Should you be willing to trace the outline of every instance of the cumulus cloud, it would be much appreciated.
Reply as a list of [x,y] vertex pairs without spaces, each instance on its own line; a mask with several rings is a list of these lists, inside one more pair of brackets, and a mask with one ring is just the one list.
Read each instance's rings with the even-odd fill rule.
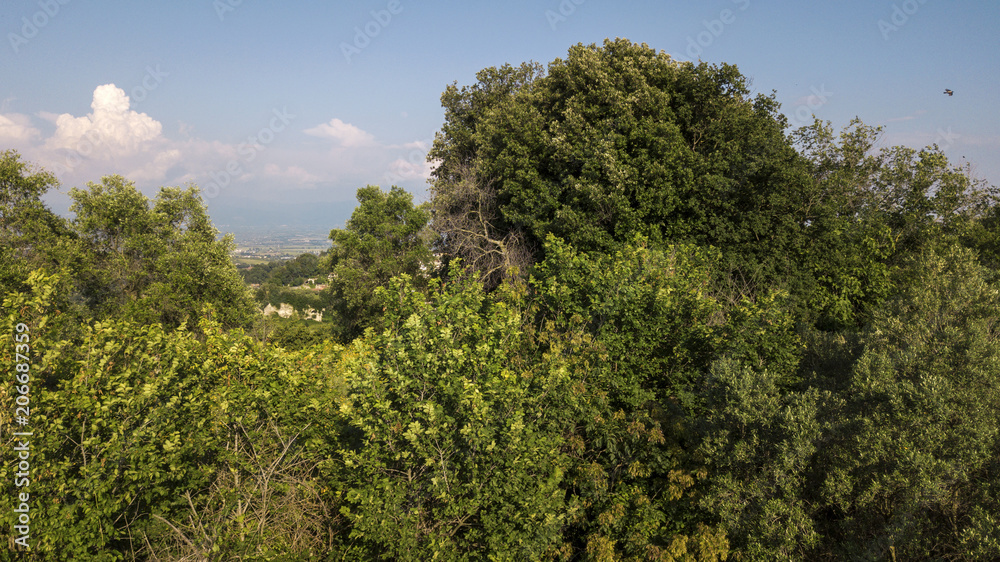
[[341,147],[348,148],[370,146],[375,146],[375,141],[374,136],[353,125],[344,122],[339,119],[335,118],[328,122],[306,130],[304,132],[309,135],[325,138],[329,138],[338,142]]
[[29,141],[40,136],[40,132],[35,128],[31,126],[30,117],[18,114],[10,114],[6,115],[0,114],[0,139],[7,141]]
[[387,183],[394,183],[412,180],[427,180],[438,163],[436,161],[428,162],[427,155],[432,143],[428,141],[413,141],[398,145],[391,145],[387,147],[399,150],[405,150],[405,157],[399,157],[392,160],[388,165],[384,178]]
[[182,152],[176,148],[169,148],[158,153],[150,160],[140,163],[139,166],[127,173],[127,177],[136,181],[148,181],[155,182],[164,179],[169,169],[181,163],[184,159]]
[[139,113],[129,109],[129,99],[123,90],[112,84],[105,84],[95,89],[91,106],[92,112],[86,116],[76,117],[69,114],[62,114],[55,118],[56,131],[46,142],[46,148],[72,150],[86,155],[89,150],[115,157],[135,154],[148,146],[149,142],[160,138],[162,127],[160,123],[144,113]]

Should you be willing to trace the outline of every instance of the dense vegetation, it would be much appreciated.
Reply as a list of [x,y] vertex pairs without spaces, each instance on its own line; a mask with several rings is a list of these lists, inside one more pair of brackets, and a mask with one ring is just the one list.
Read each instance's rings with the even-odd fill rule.
[[325,252],[318,255],[311,253],[305,253],[293,259],[286,261],[275,261],[246,268],[240,270],[247,284],[262,285],[287,286],[301,286],[309,279],[325,280],[327,273],[321,265],[321,260]]
[[[13,486],[18,459],[9,446],[0,461],[6,480],[0,511],[13,530],[18,491],[30,491],[30,554],[36,560],[1000,560],[1000,246],[996,190],[950,164],[938,148],[877,147],[879,131],[855,121],[838,134],[823,122],[790,132],[774,98],[753,94],[735,66],[680,63],[643,45],[618,40],[571,48],[565,61],[484,69],[470,87],[449,86],[442,97],[446,119],[433,147],[432,201],[418,206],[399,188],[362,187],[356,211],[323,259],[303,257],[258,281],[275,288],[318,269],[332,284],[317,300],[335,317],[321,332],[274,334],[261,328],[252,297],[226,258],[231,242],[216,237],[195,189],[166,188],[151,202],[120,176],[73,191],[75,219],[57,218],[40,200],[56,180],[8,150],[0,160],[0,282],[6,296],[0,322],[4,365],[26,364],[15,342],[29,342],[31,481],[27,489]],[[0,422],[10,429],[21,392],[13,383],[0,386]]]

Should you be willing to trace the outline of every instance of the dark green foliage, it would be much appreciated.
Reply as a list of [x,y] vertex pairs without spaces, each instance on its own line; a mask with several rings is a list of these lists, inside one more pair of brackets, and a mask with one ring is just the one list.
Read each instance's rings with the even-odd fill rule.
[[646,248],[644,240],[639,239],[640,246],[627,246],[612,255],[578,252],[550,235],[545,250],[547,258],[532,271],[538,279],[535,283],[543,305],[543,317],[553,318],[564,329],[576,322],[605,346],[617,378],[611,396],[615,406],[634,410],[653,397],[660,401],[678,400],[692,407],[690,389],[716,352],[723,316],[721,305],[708,295],[711,268],[719,257],[690,246],[669,247],[663,251]]
[[1000,435],[995,423],[1000,403],[996,324],[1000,292],[969,250],[954,246],[943,249],[928,248],[902,264],[893,282],[903,290],[872,313],[872,323],[861,336],[807,332],[808,349],[791,385],[782,383],[796,364],[770,360],[755,370],[747,360],[727,360],[714,364],[705,388],[710,402],[700,449],[713,473],[700,504],[721,518],[735,549],[752,559],[892,559],[994,559],[1000,552],[996,530],[997,453],[1000,449]]
[[787,375],[776,365],[754,370],[744,361],[724,359],[714,363],[704,386],[707,404],[705,418],[701,421],[703,434],[698,453],[708,464],[711,475],[700,505],[720,520],[735,550],[750,559],[811,559],[808,555],[822,538],[813,519],[816,510],[809,497],[812,462],[825,427],[819,418],[820,409],[831,395],[812,389],[791,393],[783,388]]
[[106,176],[100,184],[89,183],[87,189],[72,189],[74,219],[69,221],[53,214],[39,199],[44,192],[58,184],[48,172],[31,170],[14,151],[5,151],[0,159],[0,254],[0,291],[25,290],[28,272],[38,268],[62,272],[59,309],[80,319],[106,319],[123,315],[145,324],[160,322],[174,328],[186,321],[193,324],[203,304],[215,304],[225,327],[249,327],[257,317],[256,307],[228,257],[233,245],[230,237],[219,240],[196,189],[162,188],[154,201],[149,201],[132,183],[119,176]]
[[719,336],[726,330],[723,308],[708,292],[710,269],[718,257],[689,246],[676,246],[663,251],[629,245],[612,255],[578,253],[550,235],[546,248],[546,258],[534,271],[531,319],[542,326],[536,334],[539,344],[586,357],[586,368],[575,377],[574,427],[567,440],[574,467],[568,483],[569,494],[580,502],[581,510],[566,531],[567,544],[598,559],[645,557],[668,560],[724,559],[728,547],[724,532],[698,516],[692,488],[707,476],[700,462],[689,454],[690,415],[700,409],[699,375],[722,349]]
[[997,332],[1000,291],[969,251],[954,247],[943,250],[927,249],[905,266],[905,290],[877,315],[866,334],[864,351],[856,363],[848,392],[853,434],[840,436],[830,461],[834,466],[823,483],[824,500],[833,504],[844,516],[830,530],[839,551],[848,556],[883,557],[891,545],[901,558],[988,559],[1000,556],[995,523],[1000,504],[997,500],[997,454],[1000,449],[1000,429],[995,422],[1000,414],[1000,339]]
[[318,345],[329,338],[329,329],[327,325],[305,320],[272,319],[274,326],[273,331],[268,335],[268,340],[271,344],[291,350],[298,350]]
[[429,157],[444,161],[433,177],[435,192],[451,193],[462,165],[473,167],[477,181],[494,186],[502,220],[494,223],[494,231],[523,231],[538,250],[549,232],[583,251],[613,252],[640,233],[657,249],[671,242],[719,246],[727,266],[763,274],[769,283],[796,271],[792,260],[803,244],[801,185],[807,178],[805,165],[783,136],[784,122],[772,97],[751,97],[746,82],[734,66],[681,63],[648,47],[621,39],[605,42],[604,47],[578,45],[570,49],[569,56],[551,63],[544,77],[533,66],[484,71],[477,86],[459,91],[451,87],[442,98],[448,120]]
[[818,121],[793,133],[796,145],[810,162],[812,182],[808,183],[808,209],[803,218],[808,221],[808,241],[803,254],[806,266],[812,274],[814,286],[804,305],[810,310],[804,314],[828,329],[856,328],[866,323],[875,309],[895,291],[890,276],[901,261],[930,246],[946,244],[948,240],[963,239],[973,246],[989,251],[989,237],[980,220],[996,200],[996,188],[970,178],[968,170],[954,169],[936,146],[919,151],[903,147],[875,148],[881,130],[855,120],[836,137],[828,124]]
[[33,168],[22,160],[16,151],[8,150],[0,153],[0,296],[12,291],[29,291],[27,280],[30,272],[38,268],[64,272],[60,279],[63,289],[55,293],[63,299],[59,304],[60,309],[73,315],[86,317],[88,312],[74,302],[69,289],[75,276],[87,267],[76,235],[67,220],[52,213],[40,199],[45,193],[58,185],[57,179],[46,171]]
[[[516,560],[637,557],[659,560],[724,560],[727,545],[722,531],[698,522],[669,517],[684,506],[675,506],[698,477],[678,466],[676,436],[665,437],[664,414],[647,405],[622,409],[607,398],[622,393],[622,374],[611,369],[605,348],[572,326],[534,328],[524,314],[535,306],[523,288],[507,287],[499,292],[499,301],[486,296],[478,284],[455,272],[446,286],[432,279],[428,294],[415,288],[404,276],[383,293],[386,310],[381,329],[355,342],[356,359],[347,364],[350,395],[341,412],[356,432],[342,454],[345,507],[341,510],[350,523],[352,542],[368,557]],[[623,393],[632,396],[641,389],[629,388]]]
[[248,269],[240,270],[245,282],[249,284],[270,284],[282,286],[298,286],[303,284],[307,279],[314,278],[320,283],[325,284],[328,273],[322,265],[322,261],[327,253],[323,252],[319,255],[311,253],[304,253],[294,259],[286,261],[275,261],[259,265],[255,265]]
[[311,308],[318,311],[323,309],[330,304],[331,297],[329,292],[321,292],[308,289],[296,289],[277,285],[267,284],[257,290],[257,300],[265,305],[269,304],[276,307],[283,303],[291,305],[297,311],[304,311]]

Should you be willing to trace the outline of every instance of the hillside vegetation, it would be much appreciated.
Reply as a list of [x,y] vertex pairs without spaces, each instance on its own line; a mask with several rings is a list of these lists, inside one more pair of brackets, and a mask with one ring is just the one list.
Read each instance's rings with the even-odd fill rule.
[[[358,206],[345,228],[331,231],[331,252],[252,272],[261,304],[314,275],[330,286],[308,297],[333,320],[277,334],[263,322],[254,296],[227,256],[233,242],[213,229],[197,188],[163,188],[152,201],[118,175],[73,191],[72,220],[55,216],[40,199],[57,181],[10,150],[0,156],[0,338],[9,384],[0,385],[0,422],[8,430],[0,511],[9,527],[7,560],[118,560],[1000,560],[1000,249],[997,190],[950,163],[939,148],[881,147],[879,130],[856,120],[839,132],[823,121],[791,131],[773,96],[754,95],[735,65],[679,62],[644,45],[617,40],[571,47],[565,59],[484,69],[470,86],[449,85],[441,96],[446,119],[428,157],[435,162],[429,203],[418,205],[400,188],[359,188]],[[19,469],[14,432],[30,431],[30,483],[18,487],[13,476]],[[17,545],[19,493],[30,493],[30,552]]]

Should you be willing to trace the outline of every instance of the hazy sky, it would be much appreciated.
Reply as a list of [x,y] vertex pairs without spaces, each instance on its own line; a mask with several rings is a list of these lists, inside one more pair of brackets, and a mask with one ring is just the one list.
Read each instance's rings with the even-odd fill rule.
[[[1000,3],[996,0],[844,0],[827,2],[792,0],[631,1],[584,0],[429,2],[376,0],[355,2],[233,0],[1,0],[0,11],[0,149],[16,148],[25,158],[58,173],[64,191],[112,173],[124,174],[152,196],[160,185],[201,185],[216,223],[258,221],[269,211],[283,217],[296,210],[307,223],[338,226],[353,207],[355,190],[367,184],[404,186],[420,200],[426,199],[426,151],[444,116],[438,98],[448,83],[471,84],[481,68],[531,60],[545,63],[566,55],[569,46],[623,36],[681,59],[736,63],[758,93],[775,92],[792,124],[805,124],[813,113],[841,128],[854,117],[885,128],[883,145],[942,146],[953,163],[971,163],[974,175],[1000,186]],[[65,213],[69,198],[59,193],[48,199],[54,210]]]

